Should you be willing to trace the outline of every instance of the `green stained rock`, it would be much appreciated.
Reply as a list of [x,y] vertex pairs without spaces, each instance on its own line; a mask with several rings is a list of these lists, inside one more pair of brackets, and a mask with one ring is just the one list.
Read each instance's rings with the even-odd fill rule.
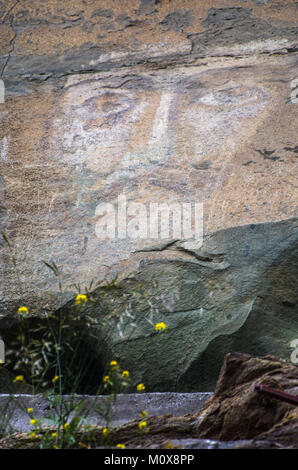
[[[274,223],[254,224],[220,231],[206,237],[201,248],[197,248],[189,242],[177,241],[166,246],[163,251],[165,258],[146,262],[145,256],[138,271],[130,275],[117,286],[97,288],[85,309],[101,323],[93,328],[94,337],[89,341],[94,354],[104,362],[115,358],[123,368],[129,370],[133,379],[132,389],[140,382],[145,383],[147,391],[193,391],[210,390],[214,387],[224,355],[235,350],[256,355],[273,354],[285,359],[290,359],[290,342],[298,336],[297,293],[297,219]],[[155,332],[154,325],[162,320],[167,326],[167,331],[159,333]]]

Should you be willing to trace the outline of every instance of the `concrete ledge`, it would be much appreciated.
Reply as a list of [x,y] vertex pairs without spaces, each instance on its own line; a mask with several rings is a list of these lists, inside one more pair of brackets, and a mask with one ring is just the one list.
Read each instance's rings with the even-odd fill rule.
[[[203,392],[195,393],[178,393],[167,392],[163,393],[125,394],[118,395],[117,403],[111,405],[111,418],[110,425],[117,426],[133,420],[139,417],[139,412],[143,410],[147,411],[150,416],[158,416],[167,414],[171,414],[175,416],[182,416],[186,414],[191,414],[199,410],[208,398],[212,396],[212,393]],[[23,394],[16,395],[0,394],[0,414],[8,416],[8,422],[9,432],[18,432],[30,430],[30,418],[26,410],[29,408],[34,408],[34,419],[45,418],[54,411],[51,407],[49,399],[41,395],[33,395]],[[104,425],[106,423],[100,410],[106,410],[110,397],[104,396],[74,395],[76,396],[64,395],[65,406],[81,402],[86,409],[89,410],[89,415],[86,421],[90,424]]]

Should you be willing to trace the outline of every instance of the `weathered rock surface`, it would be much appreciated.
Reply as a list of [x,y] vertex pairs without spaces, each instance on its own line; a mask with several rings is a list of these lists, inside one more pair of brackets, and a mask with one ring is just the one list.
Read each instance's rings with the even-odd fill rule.
[[198,414],[197,431],[201,438],[209,438],[223,440],[249,439],[253,438],[260,439],[269,438],[272,434],[275,440],[280,435],[289,435],[288,423],[290,423],[292,434],[292,441],[287,444],[298,444],[298,423],[297,406],[279,400],[272,396],[262,395],[255,391],[255,387],[260,384],[280,389],[297,396],[298,386],[298,367],[281,360],[273,356],[268,356],[257,358],[248,355],[236,353],[229,353],[226,357],[213,395]]
[[[165,258],[144,263],[140,269],[113,288],[99,287],[90,297],[84,310],[99,320],[101,325],[92,327],[93,337],[88,346],[103,364],[112,359],[118,360],[122,368],[132,371],[132,391],[140,381],[146,384],[148,391],[211,391],[215,385],[225,353],[238,349],[255,355],[276,354],[289,360],[292,350],[290,344],[298,328],[296,280],[298,275],[297,229],[295,220],[268,224],[250,225],[221,231],[205,237],[204,245],[198,250],[179,240],[164,248]],[[167,331],[160,334],[155,332],[154,325],[161,320],[167,325]],[[66,308],[73,308],[72,301]]]
[[[137,329],[131,342],[118,338],[113,321],[109,329],[98,330],[99,344],[89,343],[103,362],[102,339],[109,347],[104,356],[114,354],[130,365],[130,357],[146,364],[135,373],[154,390],[211,390],[224,354],[235,348],[255,354],[273,353],[289,358],[289,343],[297,330],[297,301],[293,285],[296,274],[294,260],[297,207],[296,171],[297,143],[297,1],[228,1],[210,0],[203,2],[113,1],[87,2],[83,0],[43,1],[0,2],[1,76],[5,84],[5,102],[0,104],[0,227],[9,237],[11,248],[3,241],[0,262],[1,275],[0,310],[1,329],[9,326],[20,304],[28,304],[32,315],[44,309],[54,311],[73,297],[73,283],[80,284],[83,290],[93,280],[138,271],[135,280],[124,281],[124,294],[139,278],[149,290],[153,275],[159,279],[161,289],[151,290],[150,302],[163,291],[166,305],[153,320],[167,320],[169,331],[161,349],[162,336],[151,338],[146,321],[138,314]],[[120,238],[101,240],[96,236],[95,227],[99,220],[96,209],[101,202],[116,203],[120,194],[125,194],[127,201],[143,203],[202,202],[204,209],[204,247],[181,237],[171,245],[164,240]],[[63,294],[59,290],[57,280],[41,261],[56,262],[60,269]],[[149,304],[139,298],[139,310]]]

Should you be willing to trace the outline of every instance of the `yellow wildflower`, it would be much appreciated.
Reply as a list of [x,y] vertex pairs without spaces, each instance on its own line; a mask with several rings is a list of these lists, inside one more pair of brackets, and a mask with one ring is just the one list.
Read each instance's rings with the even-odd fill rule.
[[18,377],[17,375],[13,381],[14,383],[18,382],[22,382],[24,380],[24,376],[22,375],[18,375]]
[[21,315],[23,313],[28,314],[29,312],[28,308],[25,306],[21,306],[23,307],[19,307],[18,310],[18,314]]
[[103,436],[105,436],[106,437],[109,433],[109,429],[108,428],[104,428],[102,431]]
[[57,437],[58,433],[57,435],[57,432],[53,432],[52,434],[52,438],[53,436],[54,438]]
[[30,435],[31,438],[36,439],[37,437],[36,433],[35,432],[31,432]]
[[108,383],[110,383],[110,378],[108,375],[104,376],[103,381],[103,382]]
[[30,422],[31,427],[32,426],[37,423],[37,420],[35,419],[31,419]]
[[118,365],[117,361],[114,360],[110,362],[110,366],[113,370],[114,369],[118,367]]
[[138,428],[141,430],[145,429],[147,427],[147,423],[146,421],[142,421],[138,424]]
[[59,376],[57,375],[53,377],[52,382],[55,383],[59,378]]
[[121,375],[122,375],[123,378],[128,378],[130,376],[129,371],[125,370],[124,370]]
[[68,429],[70,425],[67,423],[65,423],[63,427],[64,427],[64,430],[67,430]]
[[139,383],[141,384],[138,384],[136,388],[138,392],[139,391],[140,392],[145,391],[145,387],[146,388],[144,384],[143,383]]
[[125,445],[123,444],[117,444],[116,446],[117,448],[121,448],[124,449],[125,447]]
[[140,417],[143,417],[148,416],[148,412],[143,410],[139,413]]
[[84,294],[78,294],[76,297],[76,299],[75,304],[78,305],[82,303],[83,302],[85,302],[86,304],[87,300],[88,300],[86,295]]
[[155,330],[158,331],[165,331],[166,329],[166,324],[164,322],[160,322],[155,325]]
[[33,408],[28,408],[27,411],[28,413],[32,413],[33,412]]

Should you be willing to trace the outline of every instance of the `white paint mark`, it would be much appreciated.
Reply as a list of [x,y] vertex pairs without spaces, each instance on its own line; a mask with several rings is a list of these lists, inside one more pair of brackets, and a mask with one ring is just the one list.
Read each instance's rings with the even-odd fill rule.
[[151,133],[146,148],[135,152],[126,152],[122,159],[122,164],[124,168],[129,168],[130,170],[134,170],[134,176],[136,175],[137,167],[157,161],[164,161],[167,159],[169,144],[168,126],[169,122],[170,108],[173,97],[173,93],[167,92],[163,92],[160,97],[160,101],[153,121]]
[[4,104],[5,102],[5,85],[3,80],[1,78],[0,81],[0,104]]
[[168,135],[168,128],[170,108],[171,103],[173,98],[173,94],[169,92],[163,92],[161,96],[159,106],[156,112],[153,124],[151,135],[149,142],[149,147],[151,155],[157,159],[164,158],[167,156],[167,151],[169,142]]
[[3,161],[7,161],[8,159],[8,155],[9,141],[7,137],[6,136],[1,140],[0,145],[0,152],[1,160]]
[[49,206],[48,213],[49,215],[50,213],[51,212],[53,203],[56,198],[56,194],[57,196],[56,192],[55,192],[51,199]]

